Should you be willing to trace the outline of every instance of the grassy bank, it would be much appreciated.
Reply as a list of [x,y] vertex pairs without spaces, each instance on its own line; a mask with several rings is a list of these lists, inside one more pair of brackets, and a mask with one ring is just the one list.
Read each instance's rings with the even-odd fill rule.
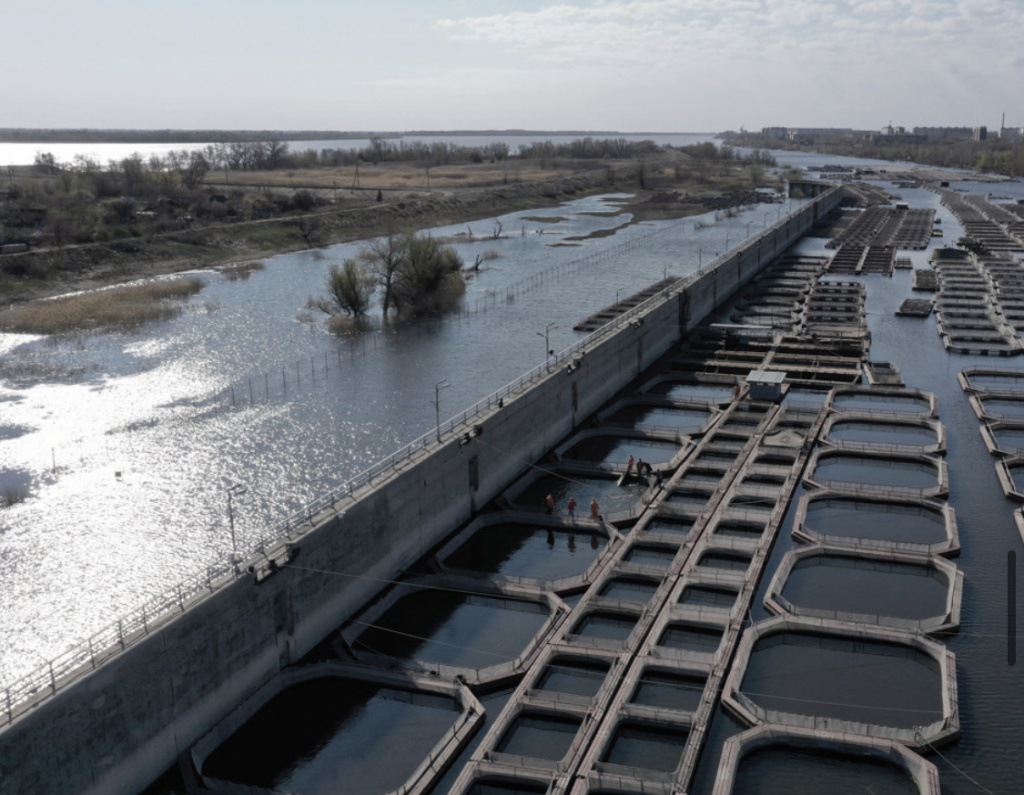
[[203,286],[203,281],[195,277],[170,281],[153,282],[141,285],[116,287],[19,306],[0,317],[0,329],[6,332],[40,334],[59,334],[99,328],[115,328],[132,329],[149,322],[172,318],[183,310],[182,300],[200,291]]

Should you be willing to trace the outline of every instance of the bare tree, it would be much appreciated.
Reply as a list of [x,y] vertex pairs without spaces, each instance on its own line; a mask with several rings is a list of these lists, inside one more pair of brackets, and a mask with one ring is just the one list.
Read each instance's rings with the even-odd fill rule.
[[43,230],[50,235],[54,243],[58,247],[62,247],[68,242],[75,231],[74,223],[70,216],[64,213],[55,213],[50,215]]
[[145,164],[140,154],[136,152],[120,161],[119,165],[122,175],[124,190],[127,195],[134,195],[146,180]]
[[296,228],[306,244],[307,248],[313,248],[319,240],[322,227],[322,222],[320,218],[316,216],[301,216],[295,221]]
[[206,157],[199,151],[169,151],[167,157],[168,168],[178,174],[183,186],[189,191],[194,191],[199,188],[210,170],[210,164]]
[[406,237],[398,233],[393,227],[389,226],[384,236],[374,239],[359,255],[361,260],[367,264],[383,292],[382,301],[383,321],[387,323],[389,311],[392,307],[399,309],[395,288],[401,278],[403,265],[408,254],[407,241]]
[[37,152],[34,159],[35,166],[45,170],[45,172],[51,175],[55,175],[58,170],[57,162],[55,156],[49,152]]
[[647,181],[647,165],[644,160],[638,159],[634,165],[634,173],[640,188],[642,189],[646,189]]
[[288,154],[288,143],[276,138],[271,138],[266,143],[264,151],[265,160],[264,167],[271,170],[280,168]]
[[227,167],[233,170],[242,170],[246,165],[248,148],[245,142],[236,141],[229,144],[225,155]]

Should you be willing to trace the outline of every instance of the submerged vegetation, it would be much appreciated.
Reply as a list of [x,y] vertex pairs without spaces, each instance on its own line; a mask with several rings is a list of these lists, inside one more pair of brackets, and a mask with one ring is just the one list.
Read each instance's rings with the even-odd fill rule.
[[332,265],[326,280],[326,297],[311,298],[308,305],[329,315],[329,328],[337,334],[365,326],[362,321],[369,310],[374,293],[379,290],[383,322],[388,323],[392,314],[401,319],[443,314],[454,309],[465,291],[462,259],[453,247],[444,244],[431,237],[391,232],[371,242],[360,254],[359,260],[348,258],[340,265]]
[[256,271],[260,271],[265,269],[265,263],[258,261],[233,264],[221,270],[227,281],[232,281],[247,280],[252,273]]
[[117,287],[87,293],[83,293],[17,307],[0,317],[0,330],[15,333],[44,334],[59,334],[101,328],[133,329],[145,323],[172,318],[183,310],[181,300],[199,292],[203,286],[203,281],[195,277],[143,284]]

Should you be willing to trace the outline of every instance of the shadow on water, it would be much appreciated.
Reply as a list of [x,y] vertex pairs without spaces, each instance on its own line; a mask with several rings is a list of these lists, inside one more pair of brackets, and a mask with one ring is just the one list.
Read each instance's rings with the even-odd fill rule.
[[484,527],[444,560],[445,566],[484,573],[520,576],[547,580],[582,574],[596,559],[608,542],[602,534],[588,532],[569,532],[564,528],[554,529],[525,525],[503,523]]
[[405,781],[419,762],[460,715],[451,700],[438,696],[414,695],[356,681],[326,678],[292,686],[275,697],[206,759],[203,775],[269,789],[294,791],[309,795],[325,795],[339,791],[369,795],[394,789]]
[[784,792],[827,792],[832,795],[916,795],[918,790],[912,779],[898,768],[870,758],[820,754],[787,748],[765,748],[748,754],[741,759],[732,791],[744,795],[777,795]]
[[514,658],[524,650],[532,637],[540,630],[548,616],[547,608],[537,603],[428,590],[402,597],[357,638],[353,645],[358,650],[395,657],[405,660],[416,659],[442,664],[473,668],[488,667]]

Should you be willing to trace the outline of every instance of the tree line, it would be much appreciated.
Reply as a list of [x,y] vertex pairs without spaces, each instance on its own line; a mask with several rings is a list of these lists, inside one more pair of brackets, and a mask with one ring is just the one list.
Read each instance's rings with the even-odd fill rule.
[[[144,159],[139,153],[103,164],[86,156],[78,155],[70,162],[59,162],[51,152],[39,152],[34,163],[55,176],[63,172],[96,173],[105,171],[115,175],[127,175],[127,184],[134,187],[147,172],[157,180],[166,175],[175,175],[187,189],[195,190],[211,172],[254,171],[350,166],[362,163],[414,163],[435,166],[459,163],[496,163],[513,159],[536,162],[547,168],[557,158],[581,160],[635,159],[674,149],[661,146],[649,140],[601,139],[587,137],[566,143],[534,142],[513,152],[507,143],[500,141],[472,147],[450,142],[429,142],[372,137],[368,145],[361,148],[330,148],[292,152],[287,141],[272,137],[264,140],[252,141],[241,140],[208,144],[202,148],[172,151],[162,158],[156,154]],[[705,160],[731,159],[732,153],[709,142],[675,149],[693,158]]]
[[812,151],[829,154],[899,162],[906,161],[947,168],[953,168],[1018,177],[1024,176],[1024,141],[998,140],[975,141],[970,139],[949,137],[900,142],[898,136],[879,140],[860,134],[820,134],[806,142],[769,139],[758,134],[748,133],[728,138],[731,144],[743,146],[762,146],[776,149]]

